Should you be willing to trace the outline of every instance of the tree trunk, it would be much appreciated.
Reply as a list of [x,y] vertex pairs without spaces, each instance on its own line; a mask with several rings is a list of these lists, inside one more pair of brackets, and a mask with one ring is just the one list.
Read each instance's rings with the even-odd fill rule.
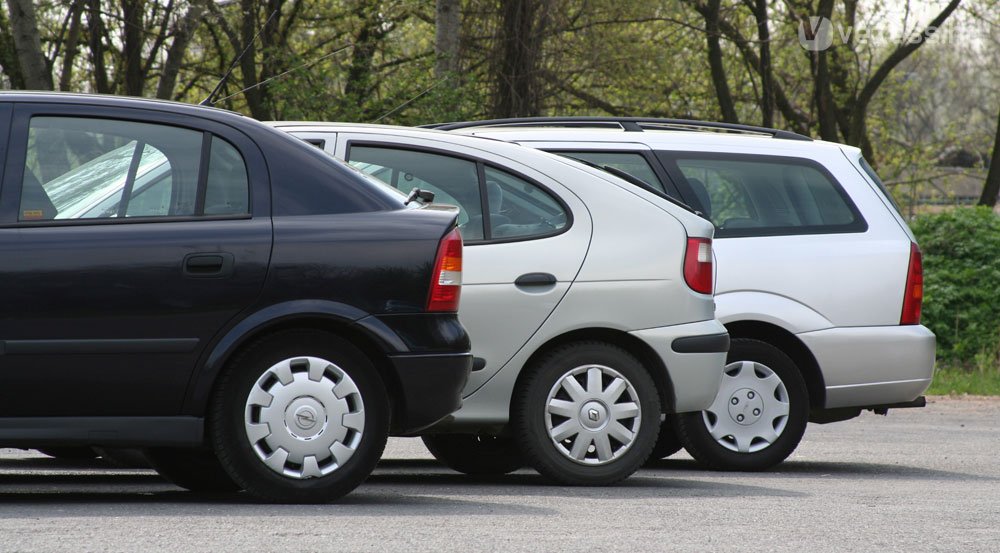
[[173,99],[174,90],[176,86],[177,78],[185,56],[195,31],[202,21],[205,8],[204,0],[199,0],[191,3],[186,13],[176,23],[172,33],[173,40],[167,52],[167,56],[157,86],[156,97],[162,99]]
[[492,113],[495,118],[540,116],[543,81],[541,77],[541,49],[544,33],[548,24],[548,0],[508,0],[502,3],[500,32],[494,53],[493,66],[494,91]]
[[437,57],[435,68],[435,77],[440,80],[459,71],[460,37],[461,16],[460,7],[460,0],[437,0],[436,4],[435,27],[435,53]]
[[990,162],[990,166],[981,197],[978,204],[995,208],[1000,190],[1000,114],[998,114],[997,130]]
[[770,40],[769,23],[767,9],[767,0],[756,0],[754,7],[755,17],[758,29],[758,38],[760,42],[760,63],[758,71],[761,79],[761,95],[760,104],[762,115],[762,125],[766,127],[774,127],[775,102],[773,82],[773,72],[771,63]]
[[720,0],[709,0],[707,4],[699,8],[706,24],[706,35],[708,58],[713,85],[715,89],[723,121],[730,123],[739,123],[735,108],[735,104],[728,85],[720,39],[721,34],[719,25],[720,11]]
[[[829,54],[827,50],[812,51],[811,65],[813,70],[813,90],[820,137],[824,140],[836,142],[840,139],[837,126],[836,105],[832,91],[831,74],[829,64]],[[816,15],[827,20],[831,20],[834,7],[834,0],[820,0]],[[810,23],[807,21],[802,21],[803,26]],[[818,33],[818,28],[812,30]]]
[[107,73],[104,56],[104,37],[105,31],[102,18],[100,0],[89,0],[88,11],[88,22],[89,44],[96,92],[110,95],[113,91]]
[[34,5],[32,0],[7,0],[10,13],[10,21],[14,44],[24,82],[26,88],[36,90],[52,90],[53,86],[51,73],[42,50]]
[[24,80],[17,57],[13,38],[5,12],[0,9],[0,69],[7,77],[13,89],[21,89],[25,88]]
[[74,0],[70,8],[70,22],[66,38],[61,73],[60,71],[59,88],[60,91],[70,91],[72,87],[72,80],[74,68],[74,63],[79,52],[79,42],[82,31],[81,26],[83,7],[83,0]]
[[122,0],[124,47],[122,52],[124,59],[124,91],[127,96],[143,96],[144,78],[142,67],[143,55],[143,36],[146,31],[144,27],[144,17],[145,4],[144,0]]

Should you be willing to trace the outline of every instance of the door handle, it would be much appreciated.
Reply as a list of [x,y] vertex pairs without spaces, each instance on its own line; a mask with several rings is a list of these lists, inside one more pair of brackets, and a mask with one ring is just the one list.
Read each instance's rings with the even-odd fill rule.
[[552,274],[540,272],[533,273],[529,273],[519,276],[514,282],[515,285],[519,287],[544,286],[554,285],[557,281],[556,277]]
[[228,276],[232,273],[234,262],[234,258],[232,254],[226,253],[196,253],[190,254],[184,257],[183,270],[185,276],[197,278],[216,278]]

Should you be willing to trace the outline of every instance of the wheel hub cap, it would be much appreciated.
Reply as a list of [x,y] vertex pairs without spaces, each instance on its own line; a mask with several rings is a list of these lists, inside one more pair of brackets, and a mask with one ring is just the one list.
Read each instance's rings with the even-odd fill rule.
[[715,401],[703,414],[703,420],[711,436],[722,446],[732,451],[744,453],[753,453],[766,449],[780,437],[786,427],[790,411],[788,393],[784,383],[777,374],[765,365],[749,361],[739,361],[726,366],[722,382]]
[[550,391],[546,403],[545,422],[549,436],[557,451],[565,457],[577,463],[587,465],[603,465],[611,462],[623,455],[631,446],[638,432],[641,419],[641,408],[636,391],[630,382],[614,369],[599,365],[586,365],[572,369],[559,378]]
[[740,425],[747,426],[754,424],[761,418],[764,410],[764,403],[760,395],[750,388],[742,388],[731,396],[729,402],[729,414],[733,421]]
[[347,373],[329,361],[314,357],[297,357],[283,360],[269,368],[252,387],[245,408],[245,427],[247,438],[255,454],[269,469],[284,476],[297,479],[320,477],[332,472],[348,461],[360,443],[365,423],[364,404],[356,384]]

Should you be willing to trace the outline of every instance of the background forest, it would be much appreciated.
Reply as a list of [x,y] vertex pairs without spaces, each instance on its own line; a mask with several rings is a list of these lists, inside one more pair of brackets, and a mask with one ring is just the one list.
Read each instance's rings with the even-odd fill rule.
[[942,214],[949,206],[976,203],[994,208],[1000,186],[1000,38],[1000,0],[437,0],[4,0],[0,9],[0,88],[75,91],[153,97],[196,103],[206,99],[227,72],[232,75],[215,93],[216,105],[263,119],[375,122],[410,125],[469,119],[547,115],[634,115],[714,120],[772,126],[861,147],[881,175],[920,237],[928,269],[925,321],[938,335],[942,359],[950,365],[990,372],[1000,394],[1000,223],[990,208]]

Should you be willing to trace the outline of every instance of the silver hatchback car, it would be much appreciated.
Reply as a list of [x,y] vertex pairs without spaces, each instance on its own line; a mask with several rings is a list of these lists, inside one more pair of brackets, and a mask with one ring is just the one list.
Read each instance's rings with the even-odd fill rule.
[[677,415],[666,422],[656,454],[665,457],[683,447],[708,468],[759,471],[782,461],[796,448],[808,422],[827,423],[856,417],[864,408],[883,414],[894,408],[924,406],[922,394],[931,382],[935,358],[935,336],[920,323],[922,276],[920,252],[913,235],[877,175],[855,147],[813,140],[787,131],[731,124],[665,119],[569,117],[481,121],[438,126],[456,132],[510,141],[574,158],[631,177],[636,186],[691,204],[716,224],[717,315],[733,337],[724,380],[712,405],[702,413]]
[[458,205],[465,248],[460,319],[472,338],[475,361],[462,406],[451,418],[427,431],[424,441],[436,458],[465,473],[504,473],[528,464],[552,479],[567,484],[610,484],[628,476],[647,460],[657,440],[663,414],[702,411],[714,401],[730,339],[714,316],[712,223],[668,199],[637,188],[609,174],[560,157],[513,144],[440,132],[397,127],[306,123],[272,124],[320,147],[405,193],[417,189],[433,192],[435,202]]

